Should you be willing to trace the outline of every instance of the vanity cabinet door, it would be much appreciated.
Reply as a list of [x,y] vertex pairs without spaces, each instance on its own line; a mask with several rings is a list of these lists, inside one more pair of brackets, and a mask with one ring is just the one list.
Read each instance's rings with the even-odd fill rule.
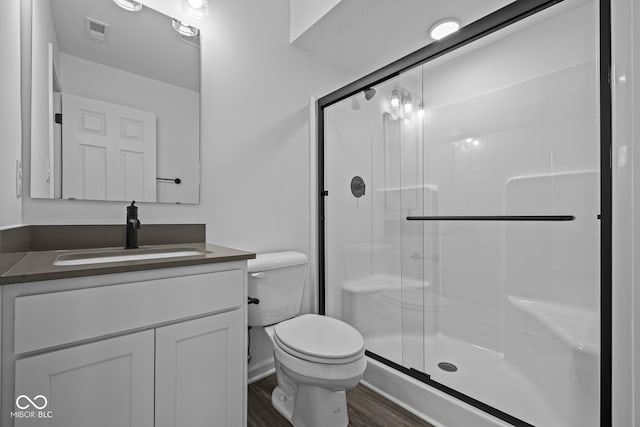
[[[29,397],[39,407],[45,402],[40,395],[47,399],[47,406],[41,410],[51,417],[44,419],[14,418],[16,427],[36,425],[74,427],[112,427],[117,426],[154,427],[154,334],[153,329],[141,332],[33,356],[17,360],[15,366],[15,397],[22,395]],[[20,406],[31,406],[27,399],[21,398]],[[28,407],[25,411],[39,411],[33,407]]]
[[243,309],[228,312],[159,328],[156,331],[156,427],[219,427],[226,426],[235,427],[245,425],[245,408],[244,389],[246,382],[242,363],[246,363],[246,350],[244,346]]

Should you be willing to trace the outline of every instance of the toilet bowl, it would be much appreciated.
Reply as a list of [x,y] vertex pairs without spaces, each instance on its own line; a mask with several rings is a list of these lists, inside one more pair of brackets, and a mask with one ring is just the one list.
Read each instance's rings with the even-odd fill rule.
[[359,382],[366,367],[366,360],[364,356],[364,342],[361,335],[350,325],[330,317],[308,314],[264,328],[273,345],[278,385],[272,394],[272,405],[295,426],[313,427],[320,426],[348,426],[348,417],[345,391],[356,386]]
[[348,417],[345,391],[358,384],[366,367],[363,337],[357,330],[345,322],[326,316],[307,314],[295,317],[299,312],[307,266],[306,256],[295,251],[256,255],[256,260],[249,260],[249,296],[258,298],[260,303],[249,307],[249,325],[254,326],[263,326],[273,345],[275,366],[278,384],[272,394],[272,405],[296,427],[343,427],[348,425]]

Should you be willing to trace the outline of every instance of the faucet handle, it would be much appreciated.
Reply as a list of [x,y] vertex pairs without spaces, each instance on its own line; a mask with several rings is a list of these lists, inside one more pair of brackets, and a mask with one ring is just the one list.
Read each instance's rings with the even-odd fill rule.
[[135,201],[133,201],[132,200],[131,205],[127,206],[127,216],[129,219],[132,218],[137,218],[138,214],[138,208],[139,207],[135,206]]

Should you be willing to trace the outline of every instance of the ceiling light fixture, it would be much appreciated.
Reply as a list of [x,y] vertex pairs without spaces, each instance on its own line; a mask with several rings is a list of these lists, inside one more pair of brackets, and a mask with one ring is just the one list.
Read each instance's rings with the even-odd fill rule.
[[175,31],[184,36],[190,37],[194,37],[199,34],[199,30],[197,28],[188,25],[176,19],[172,19],[172,26]]
[[429,31],[429,35],[435,40],[439,40],[459,30],[460,24],[458,20],[454,18],[448,18],[437,22],[431,27]]
[[192,17],[198,19],[202,19],[208,16],[208,0],[182,0],[182,9]]
[[113,0],[115,4],[124,9],[128,11],[138,11],[142,9],[142,4],[138,2],[131,0]]

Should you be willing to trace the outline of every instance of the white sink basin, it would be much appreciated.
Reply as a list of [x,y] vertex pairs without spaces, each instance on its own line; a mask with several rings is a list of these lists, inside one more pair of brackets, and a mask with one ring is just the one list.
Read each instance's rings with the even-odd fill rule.
[[180,257],[197,256],[206,254],[210,252],[194,248],[168,248],[166,249],[144,249],[122,250],[117,250],[101,252],[79,253],[67,254],[58,256],[52,264],[56,266],[72,266],[120,262],[143,260],[158,259]]

